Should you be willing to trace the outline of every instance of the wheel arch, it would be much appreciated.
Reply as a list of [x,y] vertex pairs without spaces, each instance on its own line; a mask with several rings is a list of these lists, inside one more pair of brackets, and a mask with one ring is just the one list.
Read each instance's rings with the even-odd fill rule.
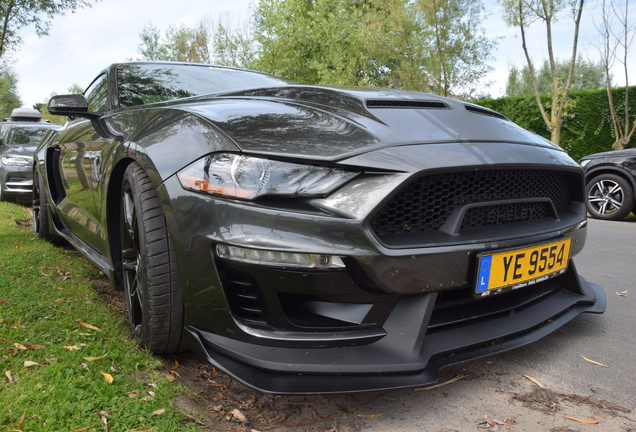
[[108,186],[107,197],[106,201],[107,205],[107,220],[109,240],[110,252],[112,258],[113,272],[111,279],[113,286],[116,291],[123,291],[123,281],[122,264],[119,258],[119,253],[121,245],[120,218],[121,204],[120,194],[123,183],[124,174],[129,165],[135,161],[131,158],[126,158],[119,161],[113,168]]

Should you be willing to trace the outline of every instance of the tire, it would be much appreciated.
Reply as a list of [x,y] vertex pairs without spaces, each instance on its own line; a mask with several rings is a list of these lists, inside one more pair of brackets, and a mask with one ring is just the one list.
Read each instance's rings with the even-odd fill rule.
[[38,171],[34,171],[32,211],[33,223],[33,230],[37,236],[48,241],[55,242],[59,238],[51,234],[50,217],[49,211],[46,199],[46,195],[42,179]]
[[121,196],[120,229],[121,239],[121,257],[124,290],[128,311],[128,316],[133,336],[142,346],[149,349],[156,354],[169,354],[183,350],[184,319],[183,304],[177,260],[167,227],[163,210],[157,193],[145,171],[136,163],[132,163],[127,169],[124,175]]
[[608,220],[622,220],[631,212],[634,207],[634,193],[632,188],[628,181],[618,175],[612,174],[602,174],[592,179],[587,185],[586,190],[586,202],[588,211],[593,218]]

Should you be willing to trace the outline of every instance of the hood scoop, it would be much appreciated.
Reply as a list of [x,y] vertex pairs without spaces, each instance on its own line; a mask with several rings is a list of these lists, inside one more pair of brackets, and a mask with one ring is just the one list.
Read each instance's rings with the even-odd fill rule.
[[371,99],[366,101],[366,108],[403,108],[418,109],[451,109],[448,105],[442,102],[437,101],[417,100],[382,99],[376,100]]
[[485,115],[493,117],[504,120],[510,120],[505,116],[495,111],[490,110],[485,108],[481,108],[476,106],[470,105],[465,105],[465,109],[468,111],[478,114]]

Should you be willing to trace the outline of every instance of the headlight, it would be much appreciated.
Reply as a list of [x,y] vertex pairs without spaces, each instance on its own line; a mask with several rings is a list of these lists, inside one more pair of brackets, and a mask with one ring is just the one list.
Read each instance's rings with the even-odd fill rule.
[[583,160],[579,162],[579,164],[581,167],[585,167],[591,160],[589,159],[587,160]]
[[222,153],[207,156],[195,162],[177,174],[183,187],[190,190],[224,196],[252,200],[263,195],[304,196],[321,196],[329,193],[355,177],[358,173],[335,168],[291,163],[262,158],[232,154]]
[[3,156],[1,159],[3,165],[12,166],[29,166],[33,163],[31,158],[24,157],[10,156]]

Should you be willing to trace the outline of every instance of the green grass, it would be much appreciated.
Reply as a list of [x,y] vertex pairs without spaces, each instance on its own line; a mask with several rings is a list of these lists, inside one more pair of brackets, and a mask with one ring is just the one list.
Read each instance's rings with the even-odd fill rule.
[[[130,431],[134,430],[157,431],[198,430],[169,402],[183,390],[176,382],[172,382],[163,375],[161,360],[140,349],[130,337],[121,313],[105,303],[91,287],[91,281],[104,279],[97,269],[74,250],[54,246],[36,237],[25,225],[30,222],[26,207],[0,201],[0,356],[0,431],[18,430],[27,431]],[[107,382],[108,375],[113,378],[112,383]]]

